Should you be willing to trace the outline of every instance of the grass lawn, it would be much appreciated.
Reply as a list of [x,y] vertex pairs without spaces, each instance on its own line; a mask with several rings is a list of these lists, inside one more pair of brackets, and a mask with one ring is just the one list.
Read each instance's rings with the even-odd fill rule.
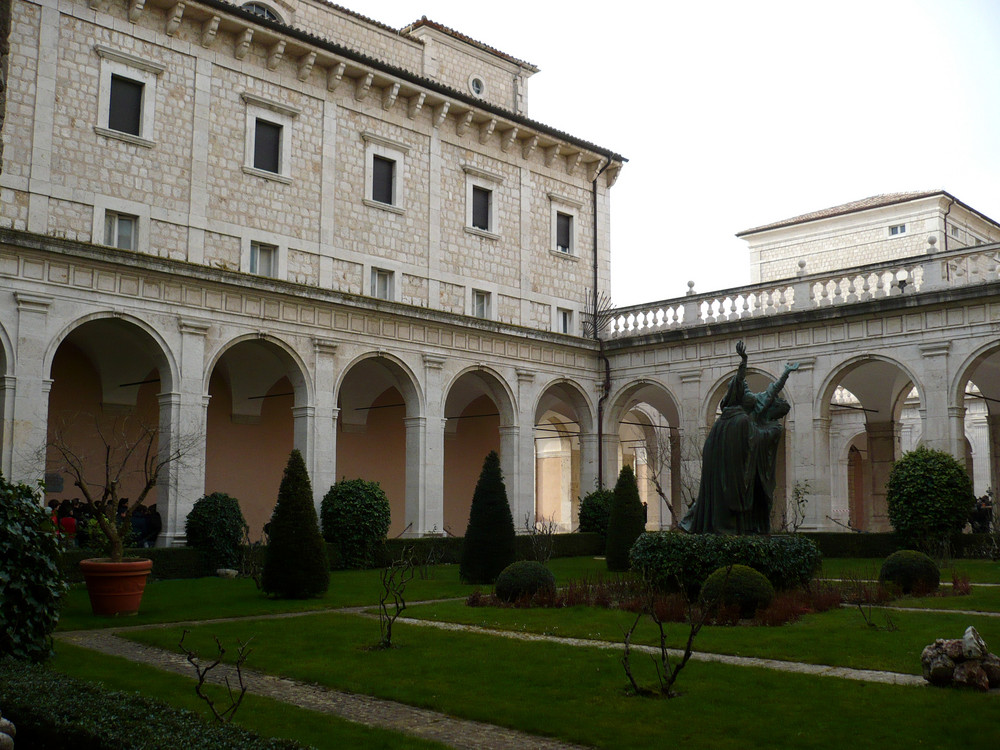
[[[393,731],[369,728],[331,716],[290,706],[272,699],[247,694],[233,722],[266,737],[288,738],[322,749],[352,747],[424,750],[444,747],[440,744],[409,737]],[[60,642],[57,646],[57,656],[48,663],[53,669],[80,679],[101,683],[110,689],[126,692],[138,692],[176,707],[189,710],[212,722],[207,705],[194,692],[194,680],[135,663],[119,657],[108,656]],[[208,685],[206,690],[222,708],[228,705],[223,687]]]
[[[666,740],[691,748],[806,747],[931,747],[996,748],[995,732],[983,730],[1000,720],[1000,707],[995,696],[920,687],[889,686],[697,662],[689,663],[677,686],[686,695],[673,701],[628,697],[619,652],[508,640],[485,635],[438,631],[397,623],[395,650],[376,652],[364,650],[378,637],[375,621],[344,614],[319,614],[295,619],[294,624],[271,620],[222,623],[196,627],[187,638],[193,647],[209,651],[212,635],[229,644],[254,634],[256,647],[250,667],[346,690],[388,698],[453,714],[600,747],[662,748]],[[128,633],[131,639],[172,649],[180,637],[180,628],[170,628]],[[653,683],[651,660],[637,655],[634,666],[641,682]],[[906,631],[878,634],[884,646]],[[855,630],[845,645],[849,648],[861,631]],[[565,609],[558,614],[564,618],[577,614]]]

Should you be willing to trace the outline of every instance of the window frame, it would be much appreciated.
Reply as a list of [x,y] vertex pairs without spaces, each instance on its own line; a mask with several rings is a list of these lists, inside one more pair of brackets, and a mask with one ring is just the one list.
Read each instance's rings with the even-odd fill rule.
[[[301,109],[273,101],[244,91],[241,96],[246,108],[245,142],[244,163],[241,171],[247,174],[287,184],[292,182],[291,172],[293,125]],[[278,159],[279,163],[279,171],[275,172],[256,167],[256,148],[257,125],[258,119],[281,128]]]
[[[377,266],[372,266],[370,270],[370,295],[372,298],[386,301],[395,301],[395,271]],[[383,296],[378,293],[378,280],[383,278],[386,280],[386,296]]]
[[[497,225],[497,197],[504,180],[503,175],[468,164],[461,164],[462,168],[466,175],[466,191],[465,232],[493,240],[498,240],[502,238]],[[474,197],[477,189],[488,193],[487,220],[487,228],[475,227],[474,222]]]
[[573,330],[575,317],[573,309],[556,307],[555,314],[555,323],[554,330],[559,333],[569,335],[577,335]]
[[[279,245],[252,240],[250,243],[250,253],[248,271],[250,274],[264,278],[278,278],[278,260],[280,253]],[[262,272],[260,268],[260,259],[262,250],[267,250],[270,254],[269,273]]]
[[[579,214],[583,206],[583,202],[555,193],[549,193],[550,205],[550,237],[549,252],[558,257],[579,260],[580,254],[578,249],[579,221]],[[570,222],[569,233],[569,250],[565,251],[559,249],[559,215],[568,217]]]
[[[365,180],[362,204],[375,208],[401,214],[406,212],[406,156],[410,148],[404,144],[388,139],[370,132],[363,132],[361,136],[365,145]],[[382,159],[394,162],[393,179],[391,190],[392,203],[387,203],[373,199],[374,179],[374,160],[377,155]]]
[[888,232],[890,237],[894,237],[901,236],[906,234],[906,223],[891,225],[888,228]]
[[[137,215],[119,211],[105,210],[104,215],[104,245],[127,251],[137,251],[140,219]],[[128,247],[119,244],[121,236],[121,226],[124,219],[131,223],[131,241]],[[113,221],[113,229],[111,224]]]
[[[493,302],[493,295],[492,291],[475,288],[470,289],[470,316],[482,320],[493,320],[494,307]],[[483,303],[483,315],[477,314],[479,298]]]
[[[99,135],[148,148],[153,148],[156,144],[154,137],[158,77],[165,71],[165,66],[153,61],[98,44],[92,47],[100,59],[98,86],[98,108],[96,124],[93,129]],[[110,128],[110,110],[112,83],[113,77],[129,80],[142,86],[139,117],[139,135]]]

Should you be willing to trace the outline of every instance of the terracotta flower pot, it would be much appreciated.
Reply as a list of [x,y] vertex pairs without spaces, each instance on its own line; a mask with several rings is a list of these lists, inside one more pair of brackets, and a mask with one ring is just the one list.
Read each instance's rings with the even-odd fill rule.
[[99,615],[132,615],[138,613],[147,578],[152,568],[152,559],[140,559],[128,560],[116,563],[104,558],[82,560],[80,564],[86,583],[93,613]]

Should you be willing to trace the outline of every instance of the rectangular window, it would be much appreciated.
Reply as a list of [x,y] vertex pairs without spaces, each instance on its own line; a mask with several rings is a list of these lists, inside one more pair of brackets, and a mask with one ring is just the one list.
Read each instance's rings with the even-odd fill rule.
[[255,126],[254,147],[254,168],[278,174],[281,173],[281,156],[282,126],[257,117]]
[[138,218],[134,216],[109,211],[105,213],[105,245],[127,250],[135,250]]
[[472,226],[483,231],[491,231],[490,220],[492,196],[492,191],[478,186],[473,186],[472,191]]
[[372,268],[371,273],[371,296],[378,299],[389,300],[393,300],[393,272],[381,269]]
[[952,236],[957,238],[959,235],[959,228],[956,226],[952,226],[950,231]]
[[250,251],[250,273],[258,275],[272,278],[276,276],[277,266],[277,246],[261,243],[251,242]]
[[121,76],[112,74],[111,79],[108,118],[108,129],[137,136],[141,136],[143,83]]
[[395,170],[395,161],[381,156],[374,155],[372,165],[372,201],[393,205],[393,201]]
[[562,253],[572,253],[572,229],[573,219],[572,215],[560,212],[557,212],[556,219],[556,249]]
[[894,236],[904,234],[906,231],[906,227],[905,223],[900,225],[889,226],[889,235]]
[[478,290],[473,290],[472,295],[472,315],[478,318],[490,319],[490,293]]
[[558,332],[565,334],[573,334],[573,314],[571,310],[560,308],[557,311],[557,320]]

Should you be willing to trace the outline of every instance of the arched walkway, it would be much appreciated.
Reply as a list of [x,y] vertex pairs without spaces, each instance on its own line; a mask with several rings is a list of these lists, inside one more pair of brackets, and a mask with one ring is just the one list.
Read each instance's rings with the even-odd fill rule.
[[589,404],[579,387],[567,381],[559,381],[548,386],[542,393],[535,410],[535,475],[536,479],[535,506],[535,522],[553,522],[560,531],[570,531],[578,525],[579,497],[592,489],[581,485],[581,437],[591,435],[593,421]]

